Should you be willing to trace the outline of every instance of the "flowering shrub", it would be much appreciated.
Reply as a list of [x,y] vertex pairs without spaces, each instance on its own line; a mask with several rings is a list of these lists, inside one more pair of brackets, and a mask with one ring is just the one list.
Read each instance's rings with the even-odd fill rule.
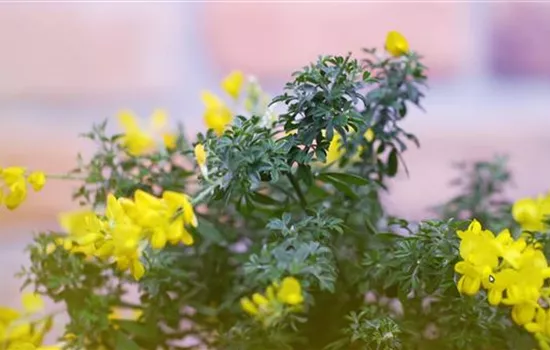
[[[33,291],[24,295],[25,312],[0,307],[0,349],[218,349],[222,350],[293,349],[533,349],[550,349],[549,229],[550,195],[508,202],[501,197],[510,175],[503,158],[461,166],[460,195],[435,208],[436,219],[413,224],[388,214],[379,200],[389,178],[406,169],[403,156],[410,144],[419,145],[417,138],[401,126],[409,108],[421,105],[426,68],[401,34],[389,32],[384,51],[364,49],[364,57],[326,56],[294,73],[281,94],[270,100],[255,79],[235,70],[221,84],[225,97],[206,91],[201,93],[207,130],[190,143],[180,128],[170,128],[165,111],[153,111],[149,128],[144,128],[130,110],[119,113],[120,134],[109,135],[105,121],[83,135],[98,146],[91,159],[78,158],[78,167],[58,177],[15,167],[1,169],[0,198],[8,209],[16,209],[27,198],[27,183],[37,192],[51,179],[73,179],[80,183],[73,196],[82,209],[59,215],[60,231],[38,233],[28,249],[31,264],[18,274]],[[70,316],[57,345],[44,346],[44,335],[52,327],[53,315],[34,316],[43,304],[40,294],[51,299]],[[137,290],[138,298],[132,298],[130,289]]]

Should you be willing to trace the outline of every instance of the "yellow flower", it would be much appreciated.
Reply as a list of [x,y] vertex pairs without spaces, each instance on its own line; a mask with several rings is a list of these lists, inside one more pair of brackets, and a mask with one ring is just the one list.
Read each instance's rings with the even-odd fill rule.
[[113,326],[114,329],[118,329],[119,327],[119,325],[111,321],[122,319],[120,309],[116,308],[112,308],[108,316],[108,319]]
[[141,190],[135,192],[133,201],[125,198],[121,198],[117,201],[124,210],[124,215],[126,216],[139,226],[146,230],[152,230],[156,227],[161,226],[163,222],[163,216],[166,209],[160,198],[158,198]]
[[522,237],[517,240],[513,239],[509,230],[506,229],[499,233],[499,234],[493,242],[497,249],[500,256],[509,264],[516,269],[518,268],[519,260],[521,259],[523,251],[524,251],[527,245],[525,238]]
[[534,322],[530,322],[524,325],[526,330],[532,333],[550,333],[550,317],[548,317],[547,310],[541,308],[537,308],[536,314]]
[[10,186],[22,180],[24,180],[24,175],[26,171],[26,168],[13,166],[14,167],[11,167],[5,168],[0,171],[0,175],[4,182],[7,186]]
[[[335,133],[329,145],[327,152],[326,160],[324,164],[327,165],[332,164],[338,161],[342,157],[346,154],[346,150],[343,144],[342,136],[338,133]],[[363,137],[366,141],[370,143],[374,141],[375,135],[373,129],[369,128],[364,132]],[[360,145],[357,151],[351,158],[352,161],[356,161],[360,160],[360,156],[364,149],[363,145]],[[350,138],[354,136],[353,131],[350,135]]]
[[40,191],[44,186],[46,182],[46,177],[44,172],[38,171],[34,171],[36,172],[32,172],[28,177],[27,180],[34,190],[35,191]]
[[13,342],[8,348],[8,350],[35,350],[37,349],[35,345],[29,342]]
[[483,230],[482,226],[477,220],[473,220],[466,231],[457,231],[458,236],[461,238],[460,249],[460,254],[463,259],[477,266],[487,266],[492,269],[498,265],[498,251],[494,241],[495,238],[493,233],[488,230]]
[[235,100],[238,100],[243,86],[244,80],[244,74],[240,71],[233,71],[222,81],[221,86],[223,90]]
[[209,91],[203,91],[201,94],[201,98],[205,107],[204,117],[204,121],[208,129],[213,129],[217,135],[221,136],[226,128],[232,121],[233,117],[231,112],[229,108],[215,95]]
[[[4,197],[4,203],[9,210],[13,210],[20,206],[25,200],[27,196],[27,189],[26,184],[24,178],[20,178],[10,185],[8,194]],[[5,180],[6,184],[9,182]]]
[[252,296],[252,300],[246,296],[240,300],[241,306],[244,311],[263,323],[266,327],[283,319],[285,314],[289,312],[296,312],[301,310],[300,305],[303,301],[301,286],[298,280],[293,277],[286,277],[280,284],[276,282],[266,288],[265,294],[255,293]]
[[4,168],[5,169],[0,169],[0,204],[4,204],[8,209],[13,210],[20,206],[27,199],[27,180],[36,192],[42,189],[46,181],[46,177],[44,173],[40,171],[33,172],[25,179],[26,168],[15,166]]
[[205,165],[206,161],[206,154],[205,150],[204,145],[203,145],[199,143],[194,147],[194,153],[197,163],[201,168]]
[[68,234],[64,241],[64,248],[74,253],[81,252],[90,257],[95,253],[95,243],[100,241],[105,237],[102,233],[103,225],[101,221],[96,214],[90,211],[85,210],[66,213],[62,213],[59,217],[59,222],[61,226]]
[[124,212],[121,204],[113,195],[109,195],[107,203],[106,214],[109,225],[110,240],[101,247],[104,251],[99,255],[103,256],[111,253],[118,267],[122,271],[129,269],[134,278],[138,281],[143,276],[145,271],[144,267],[140,261],[141,254],[140,243],[143,238],[143,229],[132,221]]
[[151,117],[151,127],[153,132],[161,135],[165,147],[170,150],[175,149],[177,145],[177,134],[167,131],[168,117],[166,111],[161,109],[156,109],[153,113]]
[[240,300],[240,303],[243,310],[251,315],[255,316],[256,315],[260,312],[259,311],[257,307],[249,298],[245,297]]
[[301,289],[301,285],[297,279],[293,277],[286,277],[282,282],[279,290],[277,294],[277,298],[282,302],[291,305],[295,305],[299,304],[303,302],[303,298]]
[[29,344],[33,346],[40,345],[45,332],[50,330],[52,324],[51,317],[42,322],[42,326],[40,328],[38,322],[29,322],[27,318],[38,311],[42,310],[44,305],[40,296],[33,293],[24,293],[22,296],[22,301],[24,312],[22,313],[10,308],[0,307],[0,345],[8,343],[10,348],[20,346],[24,344]]
[[372,128],[368,128],[364,134],[365,139],[369,142],[372,142],[374,140],[375,136],[374,131],[373,132]]
[[167,123],[167,115],[165,111],[159,109],[154,111],[151,117],[150,130],[145,130],[141,129],[136,117],[132,112],[127,110],[121,111],[118,115],[119,124],[120,124],[124,131],[124,135],[121,137],[121,141],[131,155],[136,156],[142,155],[147,153],[154,149],[156,144],[155,138],[153,134],[161,134],[164,145],[167,149],[172,149],[176,147],[176,135],[170,132],[165,131]]
[[26,312],[30,313],[34,313],[40,311],[44,309],[44,302],[41,296],[35,293],[24,293],[22,297],[22,303]]
[[547,332],[547,335],[544,335],[540,333],[535,333],[535,339],[536,339],[541,350],[550,350],[550,339],[548,338],[548,334],[550,334],[550,332]]
[[457,288],[461,294],[470,295],[475,295],[479,290],[482,284],[483,280],[489,279],[492,271],[490,267],[486,266],[479,266],[475,265],[470,262],[461,261],[456,264],[454,268],[456,272],[462,275],[457,284]]
[[538,306],[536,303],[524,303],[518,304],[513,306],[512,311],[512,318],[515,323],[519,325],[525,325],[532,322],[535,317]]
[[267,306],[269,304],[269,300],[266,297],[259,293],[254,293],[252,297],[252,299],[256,305],[258,305],[260,308],[263,307]]
[[536,198],[524,198],[515,202],[512,208],[512,214],[516,222],[520,224],[523,230],[534,231],[543,231],[545,228],[544,219],[548,216],[550,216],[550,194],[545,196],[539,196]]
[[403,35],[396,31],[390,31],[387,35],[385,46],[386,50],[393,56],[396,57],[401,56],[409,52],[409,45],[406,39]]
[[499,305],[502,300],[504,291],[520,281],[520,276],[516,270],[512,269],[503,269],[503,270],[491,275],[483,280],[484,281],[484,285],[488,290],[488,300],[491,305]]
[[155,143],[153,138],[147,133],[140,129],[135,115],[129,111],[123,111],[119,113],[118,118],[120,124],[124,131],[124,134],[121,139],[122,144],[126,147],[129,153],[134,156],[138,156],[146,153],[152,149]]
[[166,148],[170,150],[172,150],[176,148],[177,146],[177,135],[176,135],[172,133],[167,133],[163,135],[163,142]]
[[530,246],[523,253],[519,262],[517,272],[520,277],[512,285],[507,288],[507,297],[503,299],[503,303],[510,305],[526,303],[536,303],[540,297],[540,292],[545,280],[550,277],[550,269],[543,252]]
[[119,269],[123,271],[129,269],[136,280],[138,280],[144,275],[144,268],[140,261],[141,252],[139,244],[143,237],[141,228],[135,224],[129,223],[117,224],[111,231],[113,242],[113,256]]
[[168,208],[168,214],[171,219],[168,229],[168,238],[174,245],[179,240],[186,245],[192,245],[194,241],[193,237],[186,228],[186,226],[196,227],[198,224],[192,205],[188,197],[183,194],[171,191],[165,191],[163,194],[163,199]]
[[487,280],[493,271],[498,265],[498,251],[493,233],[487,230],[483,230],[482,226],[477,220],[473,220],[470,224],[466,231],[457,231],[457,234],[461,240],[460,245],[460,256],[465,260],[458,262],[455,266],[455,271],[462,275],[458,282],[457,287],[460,293],[467,295],[473,295],[478,292],[483,282]]
[[339,133],[335,133],[329,145],[329,147],[327,151],[326,160],[325,164],[331,164],[339,160],[345,153],[345,149],[343,146],[342,142],[342,138]]
[[181,242],[188,245],[193,244],[193,238],[187,230],[187,226],[197,226],[197,220],[191,203],[188,197],[183,194],[169,191],[164,192],[162,198],[158,198],[139,189],[134,195],[134,199],[122,198],[117,199],[112,193],[108,195],[104,216],[99,217],[94,213],[87,210],[60,215],[60,224],[68,232],[68,236],[57,244],[63,244],[65,249],[74,253],[83,252],[89,258],[96,257],[102,259],[110,259],[117,264],[117,268],[122,271],[129,270],[133,277],[137,280],[141,279],[145,272],[145,268],[141,261],[142,252],[149,241],[152,247],[156,249],[162,249],[168,240],[174,244]]

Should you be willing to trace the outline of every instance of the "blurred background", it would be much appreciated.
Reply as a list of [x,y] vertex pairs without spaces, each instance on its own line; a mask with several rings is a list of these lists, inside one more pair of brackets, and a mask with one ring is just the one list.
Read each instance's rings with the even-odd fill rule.
[[[190,136],[203,129],[200,90],[205,88],[220,92],[219,81],[233,68],[257,76],[265,89],[272,95],[278,94],[291,73],[322,54],[360,53],[362,47],[382,47],[388,30],[398,30],[407,37],[412,49],[424,55],[429,71],[429,89],[424,104],[426,112],[412,110],[405,126],[420,137],[421,149],[408,151],[405,157],[411,175],[400,174],[391,187],[391,195],[386,198],[389,212],[410,219],[428,218],[432,215],[427,208],[452,197],[454,189],[447,186],[455,174],[451,166],[454,161],[488,159],[495,154],[509,154],[515,183],[508,194],[511,198],[539,193],[550,189],[550,44],[550,3],[483,3],[474,1],[450,3],[393,2],[337,3],[53,3],[0,3],[0,166],[20,165],[59,174],[73,167],[77,152],[89,153],[92,145],[77,137],[78,132],[88,131],[92,123],[114,117],[120,108],[130,108],[146,119],[154,108],[167,108],[173,121],[183,121]],[[74,184],[51,180],[41,194],[29,194],[28,201],[13,213],[0,208],[0,281],[0,298],[3,304],[18,304],[19,283],[12,276],[27,259],[23,251],[34,230],[56,228],[56,213],[74,208],[71,202],[71,191]]]

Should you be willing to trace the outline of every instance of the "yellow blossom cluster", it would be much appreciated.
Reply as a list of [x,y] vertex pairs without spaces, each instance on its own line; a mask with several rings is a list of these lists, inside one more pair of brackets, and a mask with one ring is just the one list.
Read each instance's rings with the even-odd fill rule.
[[[342,139],[339,133],[335,133],[330,143],[327,151],[326,160],[324,164],[327,165],[332,164],[339,160],[346,152],[345,148],[343,148]],[[375,136],[374,131],[369,127],[364,134],[363,137],[370,143],[374,142]],[[362,149],[360,148],[355,156],[356,158],[362,151]]]
[[1,169],[0,167],[0,205],[4,204],[9,210],[13,210],[20,206],[27,198],[27,183],[32,187],[34,191],[40,191],[44,186],[46,182],[46,176],[44,172],[38,171],[32,172],[28,175],[25,167],[14,166]]
[[124,132],[120,140],[130,155],[137,156],[143,155],[155,149],[158,143],[157,139],[161,138],[163,144],[166,149],[173,149],[176,147],[177,135],[167,130],[168,117],[165,111],[159,109],[154,111],[151,117],[149,129],[143,129],[139,124],[137,118],[132,112],[127,110],[121,111],[118,115],[118,121]]
[[274,283],[266,289],[265,294],[257,293],[253,293],[252,298],[246,297],[242,298],[240,302],[243,310],[260,321],[266,326],[268,326],[279,319],[286,312],[292,312],[301,311],[304,299],[300,283],[295,277],[286,277],[279,283]]
[[201,98],[203,103],[205,107],[204,118],[204,122],[208,129],[212,129],[218,135],[222,135],[226,127],[232,122],[233,118],[232,112],[228,106],[217,96],[213,93],[209,91],[203,91],[201,94]]
[[550,292],[544,285],[546,280],[550,277],[550,268],[539,243],[528,243],[527,236],[523,235],[517,239],[513,238],[507,228],[495,236],[490,230],[484,229],[477,220],[473,220],[467,230],[456,232],[460,238],[460,255],[463,260],[455,264],[455,271],[461,275],[457,285],[459,291],[466,295],[475,295],[482,288],[487,291],[488,301],[491,305],[503,304],[512,307],[511,317],[515,323],[525,327],[528,331],[540,334],[536,337],[550,336],[550,314],[546,305]]
[[545,195],[540,195],[534,198],[523,198],[515,202],[512,208],[512,214],[514,218],[521,226],[523,230],[534,231],[543,231],[547,226],[544,221],[550,219],[550,192]]
[[[244,91],[246,90],[246,94],[244,100],[244,107],[247,112],[257,114],[264,114],[270,99],[262,90],[254,77],[246,77],[242,71],[233,71],[221,81],[221,89],[230,97],[234,104],[239,102]],[[208,129],[212,129],[218,135],[222,135],[227,126],[232,122],[234,113],[228,105],[219,97],[211,91],[205,90],[201,92],[201,98],[205,109],[203,117],[204,122]]]
[[44,336],[51,328],[53,324],[51,317],[47,317],[33,321],[32,318],[45,307],[42,299],[39,295],[32,293],[24,293],[22,297],[23,311],[5,307],[0,307],[0,349],[15,350],[60,350],[61,346],[46,346],[42,345]]
[[[144,249],[149,245],[154,249],[163,249],[167,243],[192,245],[194,240],[187,228],[197,226],[197,220],[190,199],[184,194],[171,191],[164,191],[161,199],[138,189],[134,195],[134,199],[118,198],[111,194],[108,197],[104,215],[100,216],[91,211],[80,211],[61,215],[60,224],[68,232],[68,236],[57,241],[58,245],[74,253],[83,253],[88,258],[97,258],[116,262],[118,268],[123,271],[129,270],[137,281],[145,274],[145,268],[141,260]],[[46,248],[49,254],[56,249],[56,245],[52,245]]]

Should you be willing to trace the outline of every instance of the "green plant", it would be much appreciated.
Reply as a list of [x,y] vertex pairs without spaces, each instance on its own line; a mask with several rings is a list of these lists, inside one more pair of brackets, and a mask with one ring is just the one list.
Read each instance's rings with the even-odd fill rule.
[[[461,175],[464,192],[439,208],[440,219],[414,223],[388,215],[380,202],[380,192],[386,190],[387,179],[406,169],[403,155],[411,143],[419,145],[418,139],[400,125],[411,106],[420,106],[426,80],[425,67],[402,36],[392,31],[386,44],[387,53],[366,49],[364,60],[347,56],[324,56],[297,72],[271,104],[283,104],[286,110],[278,116],[265,104],[258,83],[234,71],[222,84],[230,97],[245,104],[248,115],[236,115],[221,99],[210,93],[203,94],[208,132],[199,134],[193,145],[181,131],[164,134],[158,148],[154,137],[138,128],[129,113],[121,116],[126,132],[109,136],[105,121],[84,135],[99,146],[89,161],[79,157],[78,167],[64,177],[82,181],[73,197],[83,206],[82,211],[62,216],[63,232],[41,232],[29,248],[31,266],[20,273],[25,285],[63,305],[69,316],[61,346],[68,349],[312,349],[530,349],[534,338],[513,323],[506,308],[490,306],[486,301],[491,286],[481,292],[477,266],[467,273],[459,268],[467,251],[468,233],[478,227],[463,220],[475,218],[494,229],[508,227],[531,247],[545,243],[542,231],[519,236],[519,226],[514,226],[509,203],[493,203],[510,177],[501,160],[475,163],[472,170]],[[527,208],[538,201],[514,208],[517,221],[540,223],[540,218],[529,216]],[[0,325],[0,343],[14,349],[18,339],[3,339]],[[139,300],[128,299],[128,287],[137,287]],[[513,247],[498,245],[507,260]],[[133,311],[133,317],[116,316],[116,310]],[[475,247],[475,256],[494,256]],[[539,341],[545,332],[535,331]]]

